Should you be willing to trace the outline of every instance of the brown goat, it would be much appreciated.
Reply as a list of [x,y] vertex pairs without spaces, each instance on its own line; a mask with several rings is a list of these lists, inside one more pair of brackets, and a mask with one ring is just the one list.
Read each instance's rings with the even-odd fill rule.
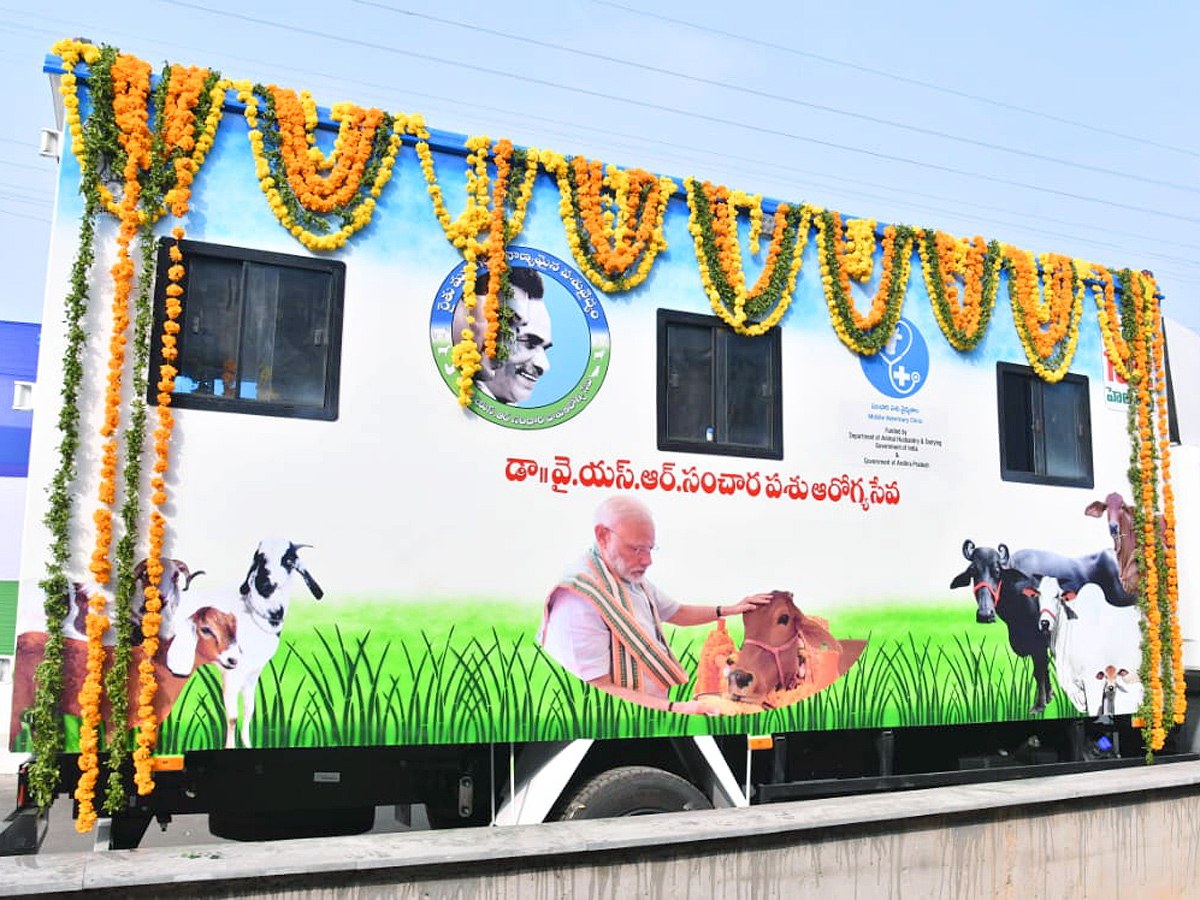
[[[240,658],[240,649],[237,642],[235,614],[204,606],[189,617],[190,626],[197,631],[196,649],[192,671],[213,661],[225,669],[235,668]],[[47,636],[45,632],[24,632],[17,639],[10,727],[10,736],[15,737],[20,731],[22,713],[32,705],[36,688],[35,675],[37,667],[44,659]],[[68,638],[63,641],[63,686],[59,709],[63,714],[82,716],[79,694],[87,675],[87,641]],[[165,666],[166,655],[173,637],[161,643],[152,659],[157,686],[153,701],[154,714],[159,722],[166,718],[189,677],[175,675]],[[137,722],[138,695],[140,690],[138,668],[145,655],[140,646],[134,646],[127,676],[128,725],[133,728]],[[101,704],[101,717],[111,726],[111,706],[106,695]],[[112,647],[105,647],[105,671],[112,665]]]
[[[174,633],[174,615],[182,592],[187,590],[195,577],[204,574],[202,570],[192,573],[186,563],[177,559],[163,558],[161,562],[162,570],[159,585],[162,597],[162,632],[168,637]],[[92,591],[98,589],[93,585],[74,582],[69,584],[66,598],[68,611],[63,623],[65,637],[80,640],[87,640],[86,622]],[[148,586],[148,560],[144,559],[133,570],[134,583],[130,601],[130,623],[133,628],[133,643],[140,643],[142,638],[141,621],[145,614],[145,592]],[[111,627],[104,635],[104,643],[111,646],[116,640],[116,629]],[[109,598],[105,611],[111,622],[115,617],[113,600]]]

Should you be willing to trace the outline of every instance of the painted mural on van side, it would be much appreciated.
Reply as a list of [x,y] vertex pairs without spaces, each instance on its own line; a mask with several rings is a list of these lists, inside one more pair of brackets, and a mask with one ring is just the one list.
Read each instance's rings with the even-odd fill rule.
[[[68,752],[82,748],[90,709],[104,743],[155,724],[154,753],[233,747],[326,747],[831,730],[1131,714],[1173,686],[1167,564],[1146,607],[1145,511],[1162,502],[1129,484],[1130,425],[1149,402],[1106,403],[1108,353],[1148,372],[1155,348],[1134,340],[1134,313],[1151,334],[1157,307],[1144,276],[906,226],[887,226],[815,208],[566,157],[427,131],[419,119],[347,110],[305,133],[302,103],[287,91],[213,82],[227,108],[196,117],[195,130],[217,121],[181,215],[132,229],[151,249],[129,290],[147,286],[143,352],[120,360],[125,379],[111,391],[112,267],[123,269],[120,180],[101,181],[116,212],[94,214],[78,189],[95,163],[83,129],[63,157],[52,254],[61,261],[77,255],[80,221],[94,221],[96,259],[77,323],[98,338],[76,346],[66,326],[46,326],[43,358],[79,354],[78,451],[62,505],[37,490],[23,557],[11,734],[14,749],[33,747],[40,664],[50,657],[64,682],[52,706]],[[56,408],[35,420],[30,479],[60,484]],[[111,440],[143,447],[143,467],[114,488]],[[63,508],[71,521],[48,604],[40,587]],[[126,669],[123,694],[87,688],[102,668]],[[1158,693],[1147,682],[1143,630],[1158,639]],[[307,149],[289,146],[280,126],[299,108]],[[66,265],[51,267],[50,297],[74,296]],[[330,161],[337,154],[361,153],[367,175]],[[152,422],[140,433],[127,431],[138,399]],[[79,78],[83,121],[96,102]],[[128,496],[143,500],[124,521],[118,512]],[[1128,299],[1123,332],[1112,290]]]

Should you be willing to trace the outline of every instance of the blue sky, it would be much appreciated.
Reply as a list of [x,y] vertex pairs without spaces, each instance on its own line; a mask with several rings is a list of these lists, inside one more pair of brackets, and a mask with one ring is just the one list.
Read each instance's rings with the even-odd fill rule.
[[856,215],[999,239],[1039,252],[1062,252],[1118,267],[1150,268],[1166,295],[1166,313],[1200,332],[1200,143],[1197,137],[1197,9],[1157,0],[1140,4],[1014,2],[995,4],[787,3],[740,4],[662,0],[537,0],[518,4],[400,0],[345,0],[336,4],[170,0],[88,3],[69,0],[27,11],[0,0],[0,83],[5,86],[0,138],[0,260],[7,277],[0,319],[40,320],[56,163],[37,155],[38,130],[54,124],[52,98],[41,62],[55,39],[71,35],[107,42],[159,65],[163,60],[216,67],[229,76],[310,89],[323,107],[341,99],[424,115],[431,127],[564,151],[681,176],[690,174],[779,199],[812,202]]

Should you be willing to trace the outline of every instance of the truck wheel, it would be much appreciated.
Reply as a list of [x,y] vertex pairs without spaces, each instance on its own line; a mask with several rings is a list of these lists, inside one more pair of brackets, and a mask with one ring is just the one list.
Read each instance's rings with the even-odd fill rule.
[[559,820],[592,819],[629,816],[712,808],[710,801],[693,785],[677,775],[655,768],[643,766],[627,766],[615,768],[597,775],[583,784],[551,817]]

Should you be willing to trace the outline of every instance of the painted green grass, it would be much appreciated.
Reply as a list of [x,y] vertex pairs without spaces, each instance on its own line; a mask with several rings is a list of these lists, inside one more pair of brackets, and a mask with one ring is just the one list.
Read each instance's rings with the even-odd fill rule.
[[[844,677],[823,692],[789,707],[752,715],[719,717],[679,716],[620,701],[579,681],[548,658],[533,639],[541,612],[527,604],[490,600],[454,603],[454,624],[447,623],[444,604],[353,601],[313,603],[301,601],[291,607],[283,643],[260,679],[251,735],[255,747],[295,747],[537,740],[792,731],[953,724],[1026,719],[1034,698],[1030,661],[1012,655],[1003,625],[976,626],[971,607],[901,603],[839,612],[830,619],[835,635],[869,641],[863,655]],[[224,714],[219,675],[208,665],[193,676],[162,729],[159,753],[224,747]],[[686,670],[693,671],[707,627],[667,630],[670,644]],[[1078,714],[1058,690],[1045,717],[1074,717]],[[673,692],[676,699],[690,698],[692,683]],[[738,623],[730,621],[730,630],[740,642]]]

